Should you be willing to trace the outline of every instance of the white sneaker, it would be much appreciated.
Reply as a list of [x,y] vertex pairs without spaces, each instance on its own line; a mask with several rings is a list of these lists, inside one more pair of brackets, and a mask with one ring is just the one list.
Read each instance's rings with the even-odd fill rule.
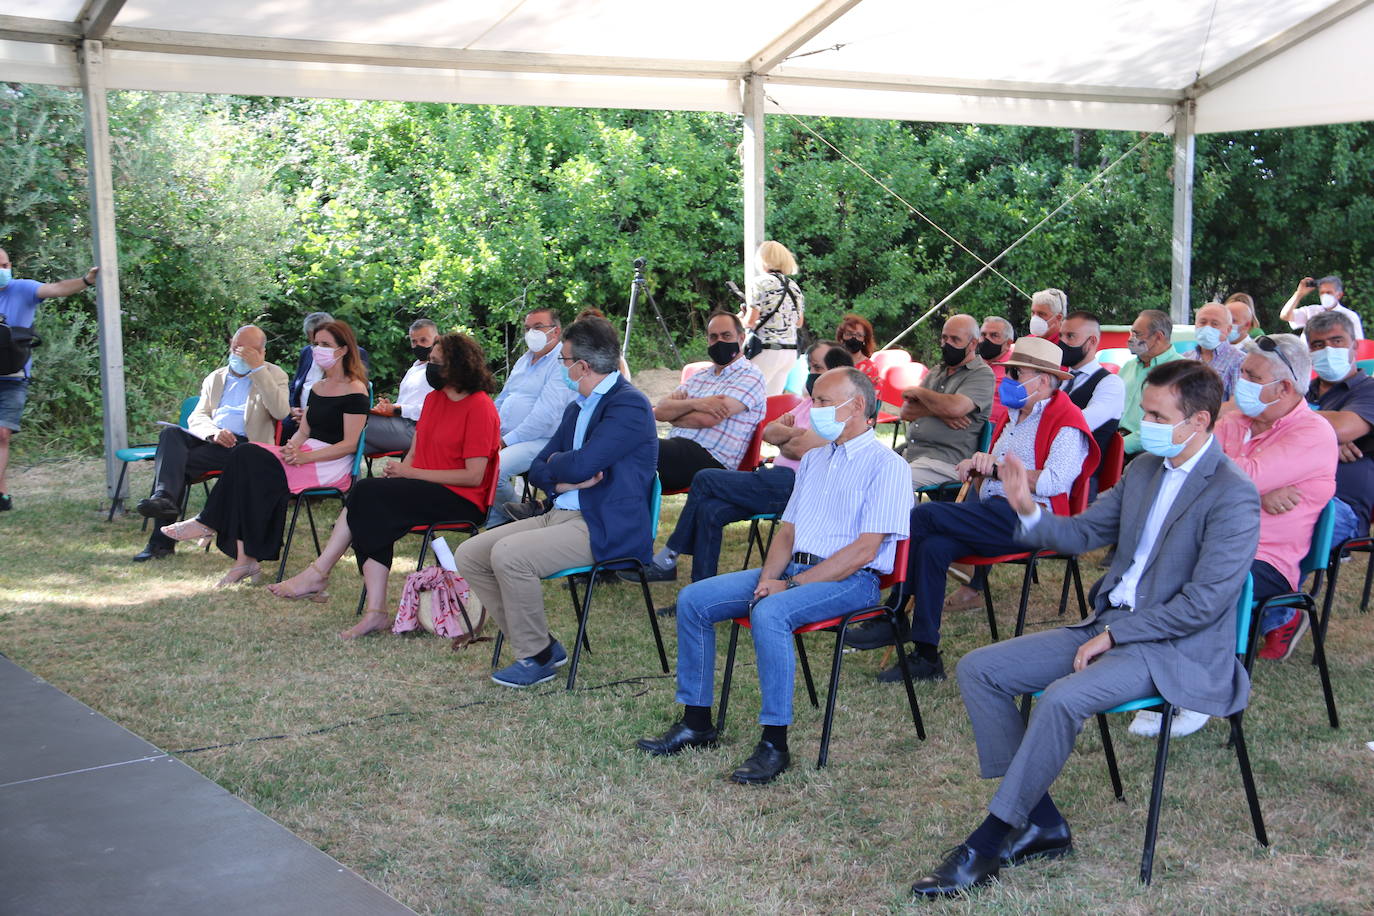
[[1189,735],[1201,729],[1209,720],[1211,716],[1198,712],[1181,708],[1173,717],[1171,725],[1171,737],[1177,738]]
[[1137,714],[1130,725],[1128,731],[1132,734],[1144,737],[1157,737],[1160,731],[1162,719],[1162,714],[1158,712],[1149,710],[1141,710]]

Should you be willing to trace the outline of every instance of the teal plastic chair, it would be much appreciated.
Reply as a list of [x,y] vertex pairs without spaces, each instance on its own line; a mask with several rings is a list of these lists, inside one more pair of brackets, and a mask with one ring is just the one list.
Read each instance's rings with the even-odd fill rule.
[[1362,359],[1356,361],[1355,365],[1367,375],[1374,375],[1374,359]]
[[[1247,671],[1251,670],[1258,643],[1260,620],[1267,607],[1284,607],[1297,608],[1308,615],[1314,646],[1313,663],[1318,669],[1330,726],[1333,730],[1340,727],[1325,651],[1325,613],[1319,615],[1317,595],[1322,592],[1322,579],[1331,564],[1334,531],[1335,503],[1334,499],[1326,505],[1314,526],[1312,542],[1309,551],[1299,564],[1299,590],[1272,597],[1255,609],[1245,653],[1245,664]],[[1309,576],[1314,576],[1310,592],[1301,588]]]
[[[964,484],[959,481],[948,481],[943,483],[916,488],[915,493],[918,498],[923,495],[930,501],[953,501]],[[992,444],[993,422],[989,419],[984,422],[976,452],[989,452]]]
[[[1176,708],[1158,695],[1125,702],[1098,715],[1103,739],[1103,748],[1115,797],[1124,801],[1124,795],[1105,715],[1137,711],[1159,707],[1162,714],[1140,869],[1140,881],[1148,886],[1151,882],[1170,739],[1171,725]],[[1269,843],[1263,820],[1242,727],[1243,708],[1228,717],[1231,727],[1231,743],[1235,751],[1256,838],[1261,846],[1268,847]],[[1253,582],[1248,574],[1236,605],[1236,655],[1244,658],[1249,645],[1251,625],[1253,601]],[[1042,690],[1034,695],[1042,696]]]
[[[129,464],[134,462],[155,460],[157,442],[132,445],[115,451],[116,458],[122,462],[120,472],[108,516],[106,521],[112,521],[114,514],[123,504],[122,492]],[[178,421],[178,425],[185,429],[191,414],[199,403],[199,396],[186,397],[182,402]]]
[[318,535],[318,531],[310,504],[311,498],[335,498],[339,500],[341,510],[344,506],[348,491],[358,481],[365,450],[366,428],[365,424],[359,435],[355,451],[348,488],[326,487],[309,488],[289,496],[289,501],[294,504],[276,580],[281,583],[285,572],[301,507],[304,503],[316,551],[317,557],[323,552]]
[[[666,652],[645,573],[646,565],[636,557],[619,557],[596,562],[592,564],[568,568],[540,577],[545,581],[562,578],[566,581],[578,623],[577,636],[573,646],[566,689],[574,689],[582,648],[589,648],[587,629],[594,588],[599,574],[604,570],[630,568],[638,574],[647,613],[656,644],[662,670],[666,675],[669,671]],[[651,539],[656,537],[659,521],[662,491],[659,479],[655,474],[650,492],[651,506]],[[492,668],[497,669],[504,641],[504,633],[497,633],[492,658]],[[576,580],[586,576],[586,589],[584,595],[579,597]]]

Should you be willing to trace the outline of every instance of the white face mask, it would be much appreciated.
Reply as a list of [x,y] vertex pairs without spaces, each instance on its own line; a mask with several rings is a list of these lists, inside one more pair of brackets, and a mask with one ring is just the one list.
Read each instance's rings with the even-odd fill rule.
[[536,329],[530,329],[525,332],[524,340],[529,350],[536,353],[544,350],[548,343],[548,339],[547,335],[544,331]]
[[1038,315],[1032,315],[1029,322],[1029,335],[1037,337],[1043,337],[1049,332],[1049,325],[1046,319]]
[[1320,295],[1320,304],[1328,310],[1333,308],[1339,303],[1335,295],[1329,293],[1325,293]]

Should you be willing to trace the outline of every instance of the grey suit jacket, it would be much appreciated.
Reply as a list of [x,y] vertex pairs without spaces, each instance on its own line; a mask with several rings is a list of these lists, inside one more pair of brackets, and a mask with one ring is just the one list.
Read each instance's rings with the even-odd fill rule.
[[[1236,604],[1258,547],[1260,508],[1256,486],[1223,453],[1218,441],[1213,438],[1180,490],[1164,522],[1138,585],[1133,613],[1112,622],[1112,635],[1119,646],[1136,646],[1146,662],[1160,695],[1171,703],[1212,715],[1225,716],[1246,707],[1250,681],[1236,656]],[[1145,453],[1131,462],[1119,484],[1100,496],[1089,509],[1076,517],[1056,517],[1045,512],[1032,530],[1017,533],[1020,542],[1073,555],[1114,543],[1118,546],[1109,571],[1091,590],[1092,617],[1076,626],[1088,626],[1108,607],[1108,595],[1130,566],[1143,528],[1162,480],[1164,459]]]

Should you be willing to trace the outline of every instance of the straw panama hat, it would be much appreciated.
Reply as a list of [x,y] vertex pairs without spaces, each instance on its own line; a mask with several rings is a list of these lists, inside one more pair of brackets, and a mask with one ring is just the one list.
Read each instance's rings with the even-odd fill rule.
[[1058,345],[1042,338],[1026,336],[1016,339],[1009,357],[1005,362],[1004,366],[1019,366],[1049,373],[1062,380],[1070,377],[1070,373],[1061,369],[1063,355]]

